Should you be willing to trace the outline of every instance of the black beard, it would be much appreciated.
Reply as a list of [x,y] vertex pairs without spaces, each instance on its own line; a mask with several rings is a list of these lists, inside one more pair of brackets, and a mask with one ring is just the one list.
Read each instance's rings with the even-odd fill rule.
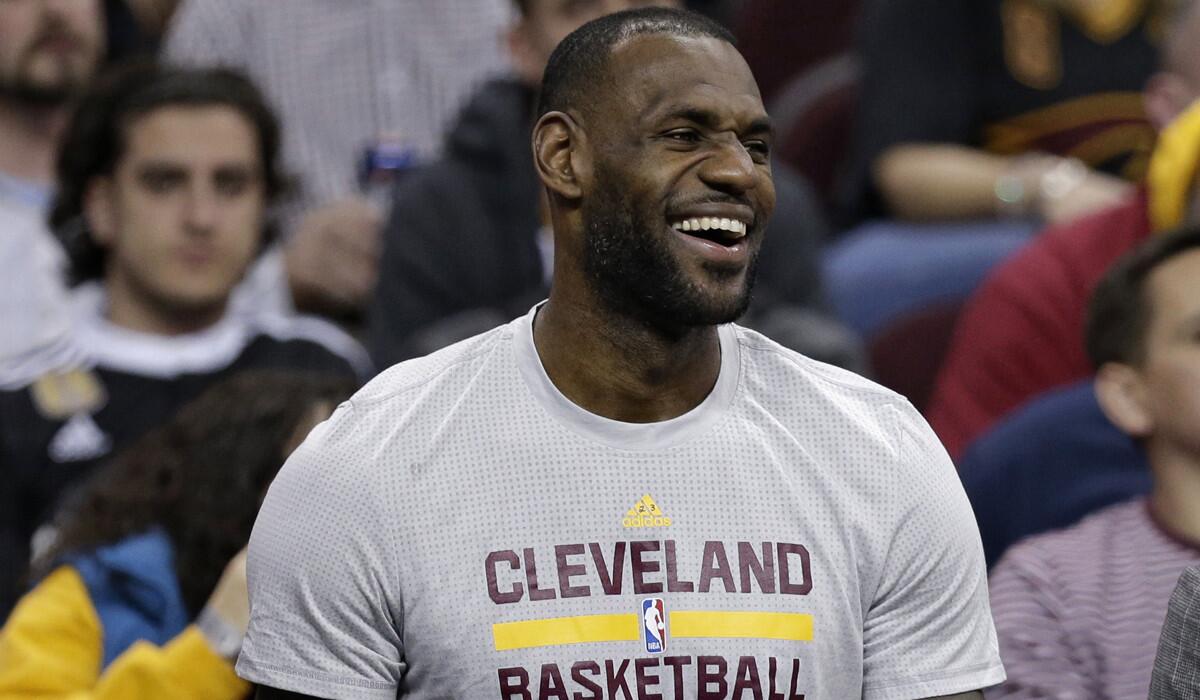
[[[604,307],[617,315],[632,317],[661,330],[710,326],[732,322],[742,316],[749,306],[757,265],[757,253],[751,258],[741,290],[736,294],[725,296],[708,294],[689,280],[681,269],[658,228],[666,226],[664,221],[646,221],[613,185],[619,179],[598,166],[596,172],[597,191],[583,207],[584,233],[584,271]],[[739,273],[713,268],[708,269],[712,277],[731,276]]]
[[[62,76],[59,80],[49,83],[39,83],[31,79],[28,73],[35,46],[17,58],[11,74],[0,76],[0,97],[32,107],[49,108],[59,107],[75,99],[83,90],[89,78],[88,71],[81,75],[71,69],[68,60],[62,59],[64,65],[60,66]],[[45,35],[53,35],[52,30],[44,30]]]

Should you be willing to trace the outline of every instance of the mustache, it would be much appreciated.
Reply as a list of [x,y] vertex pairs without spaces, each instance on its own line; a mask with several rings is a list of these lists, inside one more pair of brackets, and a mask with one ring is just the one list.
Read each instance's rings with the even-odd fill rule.
[[757,227],[760,222],[761,216],[760,210],[749,197],[745,197],[722,193],[711,193],[703,196],[669,201],[667,211],[676,211],[704,205],[733,205],[746,207],[754,213],[754,219],[751,223],[752,227]]

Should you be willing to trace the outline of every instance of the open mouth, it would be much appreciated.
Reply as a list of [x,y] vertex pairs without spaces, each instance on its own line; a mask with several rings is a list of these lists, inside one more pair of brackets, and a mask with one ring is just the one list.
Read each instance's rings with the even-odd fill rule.
[[677,221],[671,224],[671,229],[699,238],[727,246],[735,245],[745,238],[749,229],[747,222],[731,218],[707,217],[695,217]]

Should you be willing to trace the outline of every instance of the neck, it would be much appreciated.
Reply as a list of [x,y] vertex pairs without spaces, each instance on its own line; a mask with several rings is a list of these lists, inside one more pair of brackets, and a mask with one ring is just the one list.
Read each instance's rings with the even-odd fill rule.
[[1193,458],[1175,449],[1147,445],[1148,458],[1154,473],[1154,486],[1151,496],[1151,507],[1157,519],[1170,531],[1176,535],[1194,542],[1200,542],[1200,508],[1195,507],[1200,501],[1200,464]]
[[173,336],[198,332],[213,326],[224,316],[226,305],[224,301],[218,304],[185,309],[155,300],[148,295],[138,293],[135,288],[111,278],[105,281],[108,297],[107,318],[113,325],[130,330],[152,335]]
[[49,185],[54,181],[54,169],[58,146],[69,113],[65,106],[44,107],[30,105],[0,98],[0,170],[6,174],[40,184]]
[[680,416],[699,405],[713,389],[720,371],[721,355],[717,330],[712,326],[688,329],[678,334],[658,331],[641,322],[605,311],[593,299],[581,304],[564,294],[556,295],[552,292],[550,300],[538,313],[534,329],[534,342],[546,372],[555,385],[569,400],[592,413],[615,420],[634,423],[659,422]]

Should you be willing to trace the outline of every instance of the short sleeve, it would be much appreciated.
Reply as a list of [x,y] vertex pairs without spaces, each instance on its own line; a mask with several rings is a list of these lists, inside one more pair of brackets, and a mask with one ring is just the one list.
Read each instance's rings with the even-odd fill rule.
[[401,607],[385,553],[392,550],[391,538],[375,505],[377,497],[356,466],[360,461],[348,444],[355,415],[349,402],[313,432],[282,468],[269,490],[250,537],[247,567],[251,620],[236,671],[244,680],[281,689],[338,700],[345,698],[374,698],[393,700],[405,669],[401,636]]
[[951,462],[935,436],[913,408],[906,403],[896,412],[898,438],[893,533],[886,560],[864,623],[864,700],[902,700],[940,696],[986,688],[1005,679],[989,607],[986,574],[979,535],[969,504]]

